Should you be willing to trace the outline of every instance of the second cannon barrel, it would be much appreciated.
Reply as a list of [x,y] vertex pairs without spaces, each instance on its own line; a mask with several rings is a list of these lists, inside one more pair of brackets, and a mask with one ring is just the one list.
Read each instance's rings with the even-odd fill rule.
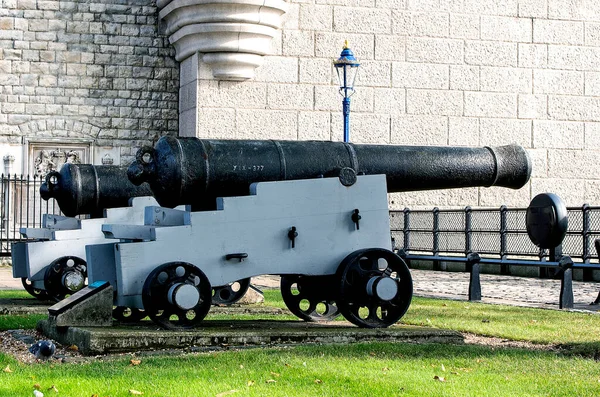
[[102,217],[104,209],[127,206],[131,198],[141,196],[151,196],[152,192],[147,184],[137,186],[131,183],[127,177],[127,171],[126,167],[107,165],[75,164],[67,163],[61,167],[60,172],[56,171],[50,172],[40,187],[40,194],[43,200],[55,199],[64,215],[69,216],[75,216],[87,213],[93,217]]
[[255,182],[302,179],[335,176],[351,184],[354,175],[386,174],[388,192],[397,192],[487,186],[499,186],[517,189],[525,185],[529,179],[531,171],[531,162],[524,148],[516,145],[477,148],[385,145],[367,145],[325,141],[226,140],[207,140],[195,138],[176,138],[167,136],[160,139],[153,148],[147,147],[140,149],[128,170],[129,179],[136,185],[147,181],[160,205],[171,207],[182,204],[189,204],[195,209],[209,209],[215,207],[215,198],[248,194],[250,184]]

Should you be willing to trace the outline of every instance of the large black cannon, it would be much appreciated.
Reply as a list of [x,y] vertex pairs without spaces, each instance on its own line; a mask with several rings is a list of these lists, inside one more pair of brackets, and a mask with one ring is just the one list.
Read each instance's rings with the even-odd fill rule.
[[[190,204],[193,208],[177,223],[167,225],[150,221],[139,227],[104,225],[102,229],[121,241],[108,251],[102,246],[90,248],[90,268],[103,267],[113,269],[109,274],[119,274],[114,304],[145,310],[151,319],[163,327],[177,329],[199,326],[209,310],[212,287],[263,274],[281,275],[282,297],[291,312],[305,320],[330,320],[341,313],[347,320],[361,327],[386,327],[398,321],[409,307],[412,294],[412,280],[405,262],[392,252],[389,227],[388,192],[396,192],[483,186],[499,186],[517,189],[527,184],[532,165],[525,150],[515,145],[482,148],[369,145],[329,142],[209,140],[162,137],[155,146],[140,149],[128,171],[129,180],[136,184],[148,182],[156,199],[164,208]],[[152,211],[160,214],[165,208]]]
[[182,204],[190,204],[194,210],[214,208],[216,197],[247,195],[249,184],[254,182],[307,179],[322,177],[339,176],[342,183],[351,185],[358,175],[386,174],[388,192],[414,191],[482,186],[499,186],[518,189],[528,181],[532,165],[525,150],[517,145],[478,148],[377,145],[363,145],[339,142],[299,141],[206,140],[194,138],[162,137],[153,148],[145,147],[138,151],[135,162],[128,168],[128,176],[134,184],[149,183],[156,199],[163,206],[172,207]]
[[[489,148],[398,146],[388,145],[362,145],[338,142],[204,140],[193,138],[162,137],[155,146],[140,149],[126,174],[133,184],[148,183],[156,200],[164,207],[191,205],[192,212],[155,207],[143,224],[102,224],[102,231],[115,241],[112,245],[96,244],[86,247],[91,282],[108,280],[115,288],[113,305],[144,310],[152,320],[164,327],[176,329],[199,326],[209,310],[213,289],[263,274],[280,275],[283,300],[293,313],[306,321],[331,319],[341,314],[354,324],[364,327],[386,327],[398,321],[409,307],[412,294],[412,280],[405,262],[392,252],[389,230],[388,192],[396,192],[483,186],[499,186],[518,189],[527,183],[532,168],[524,148],[513,145]],[[93,202],[97,191],[78,183],[71,183],[64,188],[79,202]],[[120,195],[125,189],[108,189],[107,194]],[[102,188],[102,184],[91,178],[88,183]],[[168,222],[163,222],[169,213],[174,217]],[[113,183],[122,183],[122,178],[114,178]]]
[[89,214],[93,217],[102,217],[104,209],[128,206],[129,199],[134,197],[151,196],[152,192],[147,184],[133,185],[127,177],[127,167],[107,165],[73,164],[69,163],[64,165],[59,172],[55,171],[51,172],[46,176],[46,181],[40,186],[40,195],[44,200],[55,199],[64,215],[72,217],[83,214]]

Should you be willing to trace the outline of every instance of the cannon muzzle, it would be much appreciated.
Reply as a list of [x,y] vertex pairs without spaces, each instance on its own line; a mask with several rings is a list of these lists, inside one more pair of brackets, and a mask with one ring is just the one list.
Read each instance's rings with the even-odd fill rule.
[[145,147],[139,150],[127,173],[134,185],[148,182],[157,200],[161,205],[171,207],[183,204],[191,205],[194,210],[214,208],[216,197],[248,195],[250,184],[255,182],[302,179],[336,176],[345,184],[352,184],[357,175],[386,174],[388,192],[397,192],[485,186],[499,186],[517,189],[525,185],[529,179],[531,171],[531,162],[524,148],[516,145],[477,148],[381,145],[363,145],[340,142],[312,141],[205,140],[194,138],[176,138],[167,136],[160,139],[153,148]]
[[95,217],[102,216],[104,209],[127,206],[130,198],[141,196],[151,196],[152,192],[146,183],[139,186],[132,184],[127,177],[127,168],[123,167],[107,165],[98,166],[87,164],[74,164],[68,163],[61,167],[60,172],[54,171],[48,174],[45,181],[40,187],[40,194],[43,200],[56,199],[61,211],[67,216],[74,216],[82,214],[90,214]]

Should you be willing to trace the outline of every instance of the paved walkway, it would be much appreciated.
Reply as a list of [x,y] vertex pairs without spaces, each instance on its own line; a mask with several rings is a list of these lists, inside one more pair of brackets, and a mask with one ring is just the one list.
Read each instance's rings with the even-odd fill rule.
[[[542,279],[481,274],[482,302],[544,308],[558,308],[560,285],[560,280]],[[416,296],[464,300],[468,300],[468,292],[469,274],[465,272],[449,272],[431,271],[412,269],[411,273],[413,278],[414,292]],[[600,311],[600,305],[590,305],[596,298],[600,289],[600,283],[574,281],[573,286],[575,309],[596,311]],[[12,278],[12,267],[0,266],[0,289],[22,289],[21,280]],[[279,288],[279,277],[270,276],[254,278],[252,283],[261,288]]]
[[[561,280],[505,276],[481,274],[480,278],[482,294],[482,302],[522,306],[558,309]],[[420,296],[464,300],[468,300],[469,272],[449,272],[418,270],[412,268],[411,272],[413,279],[415,295]],[[590,305],[596,298],[600,289],[600,283],[592,282],[583,282],[573,281],[574,309],[600,311],[600,305]]]
[[12,275],[12,267],[8,266],[0,266],[0,290],[9,289],[23,289],[22,283],[20,279],[14,279]]
[[[558,309],[560,286],[560,280],[530,278],[481,274],[482,302],[486,303],[503,304],[519,306]],[[469,272],[447,272],[412,269],[414,296],[441,298],[468,301]],[[600,305],[590,305],[596,298],[600,289],[600,283],[573,281],[574,309],[579,310],[600,311]],[[260,288],[279,288],[279,277],[268,276],[264,277],[253,278],[253,284]]]

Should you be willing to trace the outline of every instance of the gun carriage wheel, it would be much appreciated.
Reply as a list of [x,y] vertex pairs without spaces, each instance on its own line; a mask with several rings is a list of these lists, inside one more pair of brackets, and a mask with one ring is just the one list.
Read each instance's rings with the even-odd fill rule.
[[331,276],[286,275],[281,277],[280,287],[283,300],[290,311],[299,318],[306,321],[330,321],[336,318],[340,314],[335,302],[335,297],[332,286],[335,286],[335,279]]
[[202,321],[210,309],[212,288],[205,274],[195,266],[185,262],[172,262],[157,267],[149,274],[144,284],[142,292],[142,300],[145,311],[152,320],[163,328],[175,330],[194,328]]
[[123,306],[118,306],[113,309],[113,313],[112,315],[114,319],[123,322],[128,322],[128,323],[140,321],[142,319],[147,315],[144,310],[142,310],[135,308],[131,308]]
[[34,287],[32,282],[25,277],[22,277],[21,280],[24,288],[29,294],[38,299],[43,301],[51,299],[47,292],[45,290],[39,289]]
[[397,322],[406,312],[410,304],[412,296],[412,279],[407,265],[401,258],[392,252],[385,249],[375,248],[356,251],[345,258],[340,265],[337,272],[340,287],[337,305],[342,315],[350,322],[360,327],[371,328],[387,327]]
[[235,303],[241,299],[246,293],[250,285],[250,278],[246,278],[241,280],[236,281],[223,286],[215,287],[212,290],[212,304],[217,305],[230,305]]
[[85,260],[74,256],[64,256],[53,261],[46,269],[44,280],[44,284],[46,292],[50,298],[58,302],[70,295],[80,290],[86,286],[87,270],[87,265]]

